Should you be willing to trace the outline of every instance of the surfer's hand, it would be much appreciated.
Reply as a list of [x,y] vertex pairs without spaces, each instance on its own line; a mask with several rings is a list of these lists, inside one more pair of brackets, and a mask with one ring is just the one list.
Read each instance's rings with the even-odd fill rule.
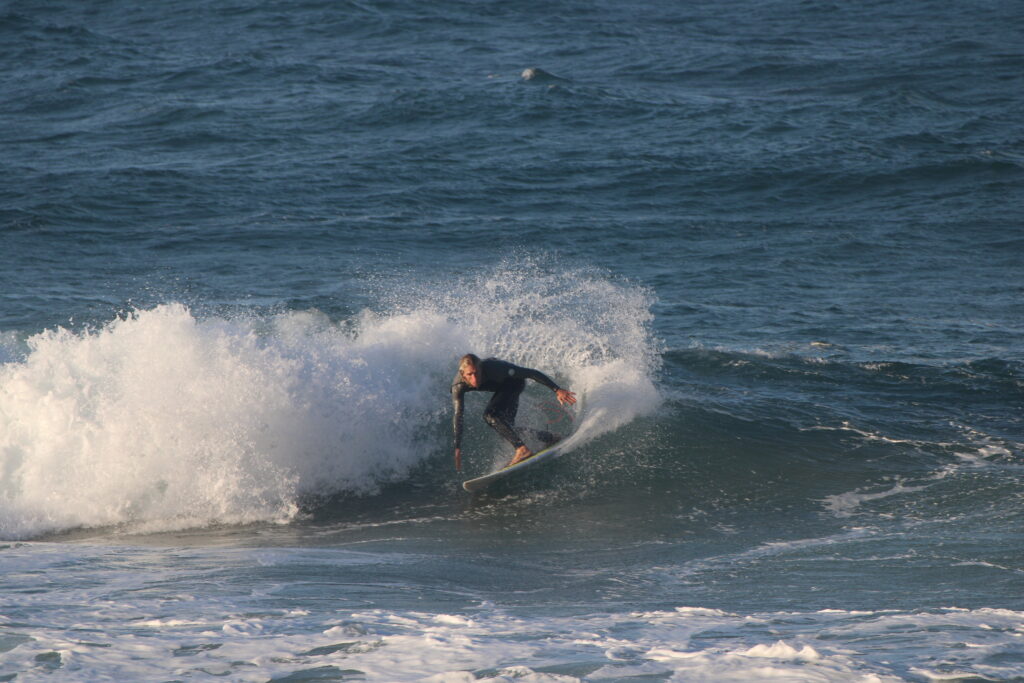
[[461,471],[461,449],[456,448],[455,451],[455,457],[454,455],[455,463],[455,467],[456,471]]
[[575,393],[564,389],[558,389],[556,392],[556,396],[561,403],[567,405],[572,405],[576,403],[577,399]]

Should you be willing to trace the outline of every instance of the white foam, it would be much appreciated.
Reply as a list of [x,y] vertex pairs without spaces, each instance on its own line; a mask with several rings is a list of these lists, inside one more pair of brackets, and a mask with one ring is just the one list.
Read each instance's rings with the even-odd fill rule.
[[[556,616],[543,609],[509,611],[489,603],[452,611],[343,608],[344,583],[323,595],[325,574],[298,570],[308,566],[394,561],[388,554],[355,553],[341,548],[302,549],[291,559],[296,572],[279,569],[255,574],[248,570],[266,549],[208,549],[114,548],[32,543],[0,550],[0,568],[8,590],[0,594],[0,669],[31,681],[53,672],[66,681],[194,679],[216,675],[239,681],[264,681],[305,672],[344,673],[369,681],[602,681],[644,676],[660,680],[711,681],[899,681],[909,672],[939,677],[950,671],[1001,680],[1024,676],[1018,653],[1024,626],[1024,613],[1005,609],[938,608],[930,610],[845,611],[840,609],[745,614],[704,607]],[[61,580],[40,585],[38,569],[61,565]],[[320,596],[296,609],[281,601],[296,592]]]
[[843,421],[840,426],[817,425],[809,427],[801,428],[801,431],[846,431],[854,433],[868,441],[876,441],[890,444],[909,445],[914,446],[923,445],[923,442],[917,441],[891,438],[878,433],[867,431],[853,427],[849,421]]
[[926,489],[931,485],[907,486],[901,481],[897,481],[892,487],[883,491],[871,492],[854,491],[828,496],[823,499],[824,506],[837,517],[849,517],[854,515],[857,510],[863,503],[920,491]]
[[799,650],[782,641],[777,641],[771,645],[765,644],[759,644],[741,653],[748,657],[770,658],[780,660],[803,661],[814,661],[822,659],[818,652],[808,645],[804,646]]
[[269,335],[258,334],[258,321],[197,320],[186,307],[174,304],[137,312],[97,330],[75,334],[59,328],[30,339],[31,352],[25,362],[8,364],[0,372],[0,455],[2,466],[0,536],[14,538],[57,528],[133,523],[152,528],[171,528],[215,521],[233,523],[292,518],[299,494],[328,489],[371,491],[379,482],[402,476],[420,457],[413,444],[425,421],[415,413],[434,407],[426,383],[412,368],[442,361],[446,351],[429,345],[399,345],[395,336],[435,336],[448,323],[431,316],[408,316],[402,321],[387,320],[356,339],[336,329],[320,333],[299,315],[273,318]]
[[617,428],[656,406],[659,399],[650,376],[658,363],[649,328],[651,298],[644,290],[577,273],[554,276],[522,263],[452,284],[425,286],[381,302],[388,308],[336,323],[315,312],[295,312],[254,319],[201,318],[179,303],[134,312],[97,330],[48,330],[29,339],[27,356],[0,366],[0,538],[16,539],[77,526],[130,525],[133,530],[152,531],[218,523],[291,520],[302,496],[340,492],[373,493],[383,483],[401,480],[424,458],[447,456],[450,449],[450,382],[457,358],[468,350],[543,369],[579,393],[587,408],[577,441]]
[[976,453],[962,452],[954,452],[954,456],[961,460],[965,465],[976,468],[986,467],[991,465],[994,459],[1013,455],[1010,450],[1000,445],[993,444],[990,444],[979,447]]

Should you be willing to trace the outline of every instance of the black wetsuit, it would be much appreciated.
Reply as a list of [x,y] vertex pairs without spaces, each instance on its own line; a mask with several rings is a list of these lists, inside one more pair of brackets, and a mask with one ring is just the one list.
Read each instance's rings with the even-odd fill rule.
[[[531,379],[542,384],[555,391],[559,390],[558,385],[542,372],[518,366],[492,357],[480,362],[479,373],[480,387],[474,388],[462,378],[461,370],[456,374],[451,387],[454,410],[454,437],[456,450],[461,448],[464,394],[468,391],[489,391],[495,393],[484,410],[484,420],[514,447],[518,449],[523,443],[515,427],[515,420],[518,408],[519,397],[525,386],[526,379]],[[534,431],[538,438],[545,442],[555,441],[554,435],[541,431]]]

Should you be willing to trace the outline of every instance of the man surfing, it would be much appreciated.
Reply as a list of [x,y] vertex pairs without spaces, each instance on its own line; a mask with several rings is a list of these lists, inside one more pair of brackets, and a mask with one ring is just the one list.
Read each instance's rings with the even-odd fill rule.
[[[537,370],[522,367],[494,358],[481,359],[473,354],[467,354],[460,359],[458,370],[451,387],[454,409],[455,466],[457,471],[461,471],[461,441],[463,417],[464,394],[469,391],[488,391],[494,394],[484,410],[483,419],[516,449],[515,454],[508,466],[521,462],[534,454],[523,442],[515,428],[515,422],[520,396],[525,387],[526,379],[531,379],[552,389],[562,404],[573,405],[577,401],[575,393],[561,388],[545,374]],[[545,431],[531,430],[547,447],[559,440],[558,436]]]

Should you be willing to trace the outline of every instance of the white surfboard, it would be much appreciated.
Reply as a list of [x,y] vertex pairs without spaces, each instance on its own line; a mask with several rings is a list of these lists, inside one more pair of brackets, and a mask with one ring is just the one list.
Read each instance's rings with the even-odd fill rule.
[[467,491],[472,493],[481,491],[493,483],[509,475],[553,457],[562,451],[568,439],[566,439],[536,453],[532,456],[514,465],[507,466],[489,474],[463,482],[463,488]]
[[[563,453],[573,449],[582,438],[579,429],[584,411],[582,401],[577,402],[572,410],[553,399],[550,403],[542,407],[547,413],[546,429],[562,433],[571,432],[565,438],[546,448],[540,450],[527,459],[516,464],[508,466],[480,477],[462,482],[466,491],[473,493],[481,491],[497,481],[545,461],[553,459]],[[557,411],[557,415],[551,411]]]

